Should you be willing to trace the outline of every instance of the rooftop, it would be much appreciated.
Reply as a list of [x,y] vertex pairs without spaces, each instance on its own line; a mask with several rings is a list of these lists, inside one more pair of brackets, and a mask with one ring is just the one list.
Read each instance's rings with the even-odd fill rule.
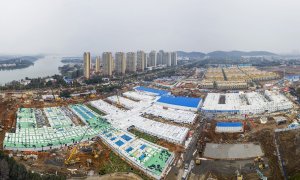
[[256,145],[252,143],[238,144],[223,144],[207,143],[206,146],[204,153],[204,157],[215,159],[226,159],[230,160],[235,159],[246,159],[256,157],[260,157],[264,155],[260,146],[261,145]]
[[196,108],[200,105],[198,104],[201,103],[202,99],[200,98],[194,98],[188,97],[176,96],[178,97],[172,96],[161,96],[157,101],[157,102],[169,104],[181,106],[191,107]]
[[[64,146],[73,144],[82,140],[84,141],[92,138],[98,136],[111,148],[122,157],[134,164],[142,170],[156,179],[161,179],[161,177],[165,172],[170,163],[173,162],[174,154],[162,147],[137,137],[134,135],[126,131],[115,127],[106,120],[90,109],[86,106],[81,104],[76,104],[65,107],[54,107],[41,109],[25,108],[20,108],[17,113],[17,123],[19,123],[15,133],[6,133],[3,145],[4,149],[10,150],[33,151],[47,150],[54,148],[60,148]],[[40,123],[43,112],[51,125],[39,128],[36,126]],[[76,126],[71,119],[75,114],[87,125],[81,126]]]
[[143,91],[158,95],[160,96],[165,95],[170,93],[168,91],[156,89],[142,86],[137,86],[139,87],[134,88],[139,91]]
[[217,126],[222,127],[239,127],[244,125],[240,122],[217,122]]

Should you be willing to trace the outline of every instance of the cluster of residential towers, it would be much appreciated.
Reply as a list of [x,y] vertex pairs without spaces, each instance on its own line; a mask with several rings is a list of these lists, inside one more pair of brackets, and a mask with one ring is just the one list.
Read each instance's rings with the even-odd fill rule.
[[[105,76],[112,76],[113,73],[120,75],[125,75],[126,73],[130,73],[141,72],[147,69],[151,70],[157,68],[168,67],[177,65],[177,52],[165,52],[162,50],[158,51],[160,52],[152,51],[149,53],[145,53],[144,51],[130,52],[125,53],[123,52],[116,52],[114,57],[111,52],[104,52],[101,57],[97,55],[95,62],[95,73],[100,73]],[[84,78],[89,79],[91,74],[92,64],[90,52],[85,52],[83,56],[84,72]]]

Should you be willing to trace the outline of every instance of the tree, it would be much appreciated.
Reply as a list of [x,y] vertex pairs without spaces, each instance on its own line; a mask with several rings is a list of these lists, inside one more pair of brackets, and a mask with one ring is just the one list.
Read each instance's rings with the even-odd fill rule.
[[0,162],[0,178],[1,180],[5,180],[9,178],[9,169],[7,161],[6,162],[3,158]]
[[300,95],[300,88],[297,88],[296,91],[297,95]]
[[71,93],[67,90],[64,91],[63,90],[60,94],[60,97],[66,98],[70,98],[71,96],[70,97]]
[[52,81],[48,81],[46,84],[47,87],[51,87],[53,85]]

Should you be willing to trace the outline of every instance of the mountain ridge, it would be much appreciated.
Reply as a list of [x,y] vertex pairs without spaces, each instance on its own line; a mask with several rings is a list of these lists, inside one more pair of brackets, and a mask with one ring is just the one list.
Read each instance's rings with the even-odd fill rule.
[[189,52],[181,51],[177,51],[178,56],[184,57],[195,58],[203,58],[206,56],[208,56],[212,58],[232,57],[252,56],[276,56],[277,54],[271,52],[265,51],[242,51],[235,50],[231,51],[214,51],[207,53],[199,52],[195,51]]

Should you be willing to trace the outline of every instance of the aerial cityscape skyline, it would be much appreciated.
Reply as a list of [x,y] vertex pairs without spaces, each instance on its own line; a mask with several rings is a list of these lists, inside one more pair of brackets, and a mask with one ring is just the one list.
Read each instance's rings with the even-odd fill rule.
[[11,0],[0,2],[0,180],[65,180],[69,179],[138,180],[255,180],[300,180],[300,4],[298,0],[96,0]]
[[111,76],[114,74],[118,76],[123,76],[126,74],[130,74],[139,72],[143,72],[147,70],[152,70],[165,68],[173,66],[177,66],[178,59],[177,52],[166,52],[162,50],[157,52],[153,50],[148,53],[141,50],[136,51],[138,52],[116,52],[113,56],[112,52],[102,52],[102,59],[99,55],[95,55],[94,60],[94,64],[92,59],[91,52],[83,52],[83,75],[85,79],[90,79],[92,75],[94,76],[96,75]]

